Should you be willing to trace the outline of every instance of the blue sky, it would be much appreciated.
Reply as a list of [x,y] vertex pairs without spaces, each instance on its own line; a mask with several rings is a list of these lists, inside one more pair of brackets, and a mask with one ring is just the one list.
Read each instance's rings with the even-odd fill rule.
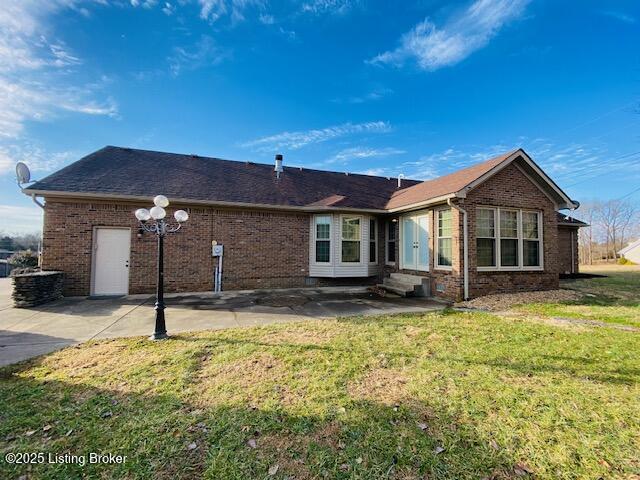
[[[640,187],[640,5],[637,1],[599,1],[507,0],[380,2],[361,0],[47,0],[5,0],[0,15],[0,231],[32,231],[40,228],[41,212],[16,187],[13,172],[15,161],[27,161],[37,179],[107,144],[271,163],[275,153],[284,153],[286,165],[428,179],[521,146],[576,200],[619,198]],[[640,191],[626,197],[640,201]]]

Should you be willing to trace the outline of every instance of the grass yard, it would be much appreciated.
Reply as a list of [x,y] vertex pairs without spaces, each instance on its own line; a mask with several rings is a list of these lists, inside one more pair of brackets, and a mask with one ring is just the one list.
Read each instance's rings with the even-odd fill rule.
[[8,452],[86,453],[97,452],[127,455],[125,464],[79,466],[66,464],[15,466],[0,460],[0,478],[27,478],[270,479],[350,478],[357,479],[483,479],[522,478],[555,479],[640,478],[640,334],[616,329],[550,324],[518,318],[501,318],[490,314],[445,312],[432,314],[358,318],[181,335],[160,344],[138,339],[104,341],[67,349],[24,364],[0,370],[0,443],[3,457]]
[[518,307],[522,311],[552,317],[575,318],[640,327],[640,266],[602,265],[595,266],[581,266],[581,272],[607,275],[607,278],[599,278],[562,281],[562,286],[589,295],[577,301],[561,303],[529,304]]

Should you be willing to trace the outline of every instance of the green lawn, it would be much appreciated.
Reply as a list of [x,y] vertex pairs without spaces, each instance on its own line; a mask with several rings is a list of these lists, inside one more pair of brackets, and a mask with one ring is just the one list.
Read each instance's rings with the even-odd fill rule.
[[0,446],[3,458],[7,452],[107,453],[127,455],[124,465],[32,465],[30,469],[0,461],[0,478],[13,478],[30,473],[32,478],[262,479],[267,478],[441,479],[522,478],[554,479],[615,478],[637,479],[640,474],[640,334],[616,329],[552,324],[520,318],[502,318],[488,314],[443,312],[435,314],[358,318],[180,335],[166,342],[154,343],[139,339],[123,339],[93,343],[55,353],[26,364],[0,370]]
[[562,287],[576,290],[586,295],[580,300],[571,302],[543,304],[532,304],[522,305],[518,310],[550,317],[574,318],[640,327],[640,267],[634,266],[602,265],[604,266],[583,267],[582,270],[592,273],[608,275],[606,278],[598,278],[578,280],[566,280],[562,282]]

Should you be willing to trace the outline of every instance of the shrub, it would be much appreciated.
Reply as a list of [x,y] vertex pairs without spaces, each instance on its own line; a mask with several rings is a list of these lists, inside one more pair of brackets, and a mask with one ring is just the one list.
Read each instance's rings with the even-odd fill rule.
[[30,250],[25,250],[17,252],[8,258],[8,263],[14,268],[34,268],[38,266],[38,255],[34,252]]
[[617,263],[620,265],[635,265],[637,264],[632,261],[623,257],[622,257],[618,259]]

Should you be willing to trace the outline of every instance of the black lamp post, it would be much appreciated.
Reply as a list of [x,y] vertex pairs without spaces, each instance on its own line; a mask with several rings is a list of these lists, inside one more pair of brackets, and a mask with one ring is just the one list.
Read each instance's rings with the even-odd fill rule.
[[164,276],[163,265],[163,239],[166,234],[174,233],[181,229],[182,223],[188,220],[188,213],[183,210],[178,210],[173,214],[178,225],[169,225],[164,219],[166,215],[165,208],[169,205],[169,201],[165,195],[157,195],[153,201],[155,206],[149,210],[142,208],[135,211],[135,216],[140,222],[140,227],[144,232],[154,233],[157,237],[158,246],[157,253],[157,281],[155,311],[156,311],[155,326],[155,331],[149,338],[153,340],[159,340],[168,338],[166,328],[164,312],[165,308],[163,293],[163,280]]

